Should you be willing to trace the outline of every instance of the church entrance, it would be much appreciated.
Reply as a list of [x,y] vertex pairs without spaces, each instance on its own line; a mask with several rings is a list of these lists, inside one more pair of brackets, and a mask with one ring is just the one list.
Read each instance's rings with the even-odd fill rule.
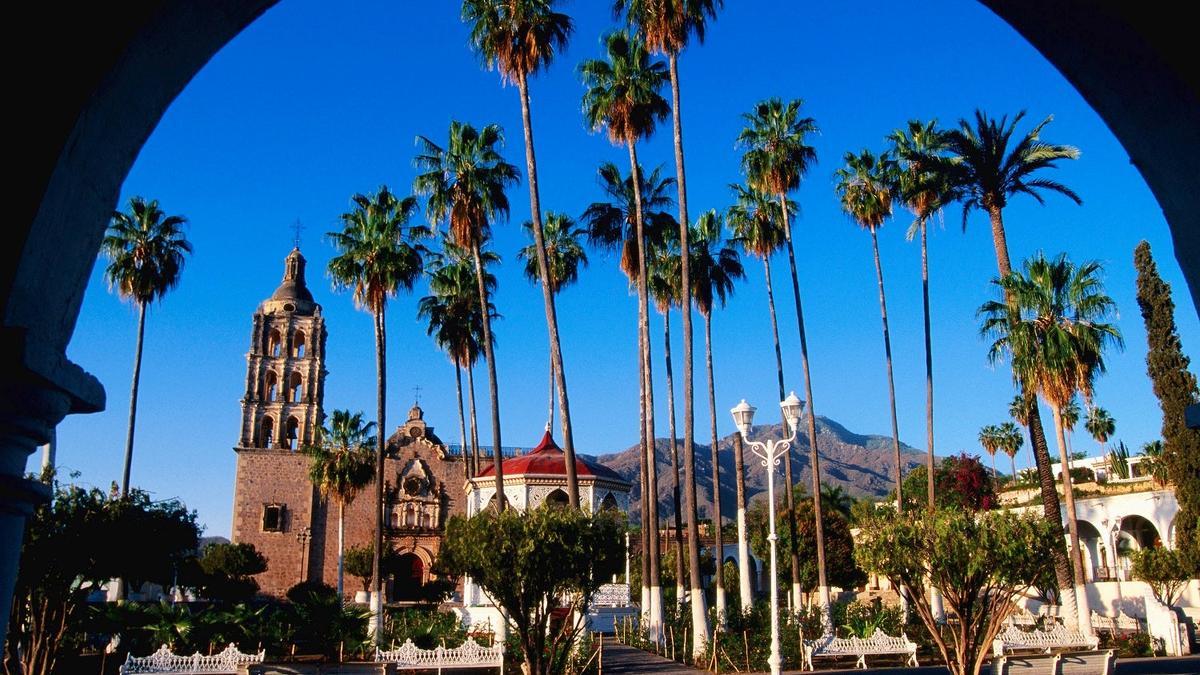
[[392,601],[415,601],[420,599],[425,576],[425,566],[420,557],[411,552],[398,556],[393,573]]

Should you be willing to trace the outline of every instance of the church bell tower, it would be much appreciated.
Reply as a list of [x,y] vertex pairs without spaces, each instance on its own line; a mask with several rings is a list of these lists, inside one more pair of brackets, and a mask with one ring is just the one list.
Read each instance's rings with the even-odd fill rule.
[[315,440],[316,429],[323,423],[322,404],[326,371],[324,366],[326,331],[320,305],[315,302],[305,283],[305,259],[297,247],[286,257],[283,281],[271,297],[261,303],[254,315],[242,409],[240,448],[297,450]]

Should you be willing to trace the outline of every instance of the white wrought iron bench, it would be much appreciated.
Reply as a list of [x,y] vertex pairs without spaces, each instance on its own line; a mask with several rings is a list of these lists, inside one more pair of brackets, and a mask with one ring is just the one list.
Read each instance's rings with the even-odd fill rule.
[[452,648],[438,647],[434,649],[423,649],[418,647],[409,639],[397,649],[385,651],[376,650],[375,662],[388,664],[398,670],[435,670],[440,674],[443,669],[484,668],[497,667],[502,675],[504,671],[504,655],[503,644],[499,642],[490,647],[482,646],[470,637],[459,647]]
[[265,655],[265,649],[256,654],[246,654],[239,651],[235,645],[231,643],[220,653],[206,656],[197,652],[190,656],[173,654],[166,644],[151,655],[144,657],[136,657],[129,653],[126,662],[119,668],[120,675],[127,675],[147,673],[170,673],[191,675],[210,674],[237,674],[239,667],[263,662]]
[[829,635],[823,636],[815,640],[803,642],[803,668],[814,671],[813,658],[828,658],[857,656],[856,668],[866,669],[866,657],[878,655],[909,655],[906,664],[915,667],[919,666],[916,656],[917,645],[902,634],[898,637],[892,637],[877,628],[874,634],[866,639],[857,637],[839,638]]
[[1113,675],[1116,658],[1112,650],[1067,653],[1006,655],[993,659],[991,669],[992,675]]
[[1139,620],[1134,617],[1128,616],[1119,609],[1116,617],[1110,617],[1101,615],[1094,611],[1091,614],[1091,620],[1094,629],[1098,631],[1104,631],[1115,634],[1121,632],[1136,632],[1141,630],[1141,626]]
[[1088,636],[1077,630],[1069,629],[1058,623],[1048,630],[1037,630],[1025,631],[1010,625],[993,640],[993,655],[999,657],[1016,652],[1031,651],[1046,653],[1071,649],[1079,649],[1096,650],[1098,646],[1098,637]]

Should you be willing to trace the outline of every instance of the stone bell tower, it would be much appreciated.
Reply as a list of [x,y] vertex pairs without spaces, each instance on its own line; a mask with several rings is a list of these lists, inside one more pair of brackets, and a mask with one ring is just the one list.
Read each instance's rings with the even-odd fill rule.
[[297,247],[287,256],[282,283],[268,299],[261,303],[254,315],[242,409],[242,424],[238,448],[286,449],[295,450],[314,441],[316,430],[323,421],[322,404],[326,371],[324,366],[326,331],[321,309],[306,286],[304,273],[306,261]]

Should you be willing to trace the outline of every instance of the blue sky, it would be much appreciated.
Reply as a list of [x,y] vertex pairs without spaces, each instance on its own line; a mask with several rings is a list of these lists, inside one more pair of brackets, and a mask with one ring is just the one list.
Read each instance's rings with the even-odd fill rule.
[[[408,193],[416,134],[444,140],[450,119],[505,127],[508,160],[524,168],[518,93],[478,65],[454,3],[321,2],[284,0],[218,54],[169,109],[125,181],[123,194],[158,198],[167,212],[187,215],[194,250],[179,288],[149,312],[132,482],[160,498],[177,497],[199,512],[208,534],[229,534],[239,413],[252,313],[279,283],[296,219],[303,223],[310,287],[325,310],[329,334],[325,407],[375,411],[371,319],[330,288],[323,268],[333,253],[325,239],[353,194],[387,186]],[[794,238],[809,336],[816,410],[859,433],[887,433],[890,427],[877,294],[869,238],[839,211],[831,179],[844,151],[883,147],[883,136],[912,117],[953,122],[980,107],[996,115],[1028,109],[1030,121],[1054,114],[1044,138],[1079,146],[1083,156],[1054,173],[1085,199],[1082,208],[1052,195],[1044,207],[1019,196],[1005,213],[1014,263],[1039,250],[1102,261],[1127,344],[1097,386],[1097,400],[1117,419],[1117,437],[1134,448],[1158,435],[1161,415],[1145,372],[1145,333],[1135,299],[1132,249],[1143,238],[1150,241],[1163,275],[1173,286],[1184,347],[1194,357],[1200,331],[1160,209],[1113,135],[1064,78],[1013,30],[977,3],[804,3],[729,2],[703,44],[687,49],[680,61],[691,215],[729,205],[728,183],[740,180],[736,137],[743,113],[763,97],[801,98],[822,132],[812,139],[820,159],[794,197],[802,207]],[[938,454],[976,450],[979,426],[1004,421],[1012,390],[1007,369],[988,366],[974,311],[990,296],[996,261],[985,216],[974,214],[964,232],[954,209],[930,239]],[[596,454],[622,449],[636,441],[635,304],[613,257],[596,251],[578,286],[565,290],[558,304],[579,451]],[[600,196],[594,173],[602,160],[627,168],[627,155],[582,124],[577,63],[601,55],[599,36],[614,25],[605,1],[565,3],[577,25],[568,51],[530,85],[543,207],[576,215]],[[70,417],[59,428],[59,462],[84,483],[104,486],[120,478],[137,313],[108,291],[96,265],[68,355],[106,384],[109,408],[100,414]],[[529,217],[524,184],[511,192],[512,223],[496,227],[495,248],[504,258],[496,302],[503,319],[496,326],[504,445],[529,447],[539,439],[546,408],[546,334],[540,291],[523,279],[514,252],[526,243],[518,225]],[[773,418],[775,379],[761,263],[747,259],[748,278],[713,322],[719,434],[733,431],[727,410],[744,396]],[[880,233],[891,323],[902,441],[924,446],[924,371],[918,246],[904,239],[910,216],[900,212]],[[421,288],[389,305],[389,428],[402,421],[418,384],[426,417],[446,440],[457,441],[453,371],[414,317]],[[802,392],[798,343],[784,257],[773,268],[788,386]],[[669,123],[639,151],[644,163],[674,173]],[[708,437],[702,333],[697,329],[697,438]],[[656,362],[661,435],[666,429],[661,363]],[[1081,429],[1074,440],[1077,450],[1096,447]],[[483,397],[481,438],[490,440]]]

